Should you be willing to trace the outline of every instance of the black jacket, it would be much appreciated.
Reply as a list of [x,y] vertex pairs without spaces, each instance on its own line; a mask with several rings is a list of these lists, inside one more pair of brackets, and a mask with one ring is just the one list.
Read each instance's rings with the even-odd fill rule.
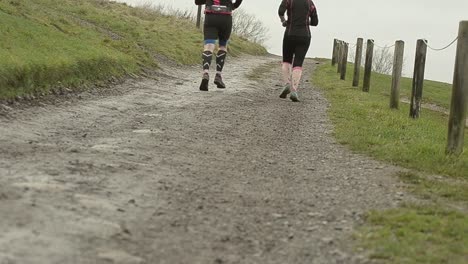
[[309,26],[317,26],[319,21],[318,20],[317,8],[316,7],[312,0],[283,0],[279,8],[278,13],[280,17],[284,16],[287,11],[287,17],[288,19],[286,28],[286,32],[288,35],[301,36],[311,36]]

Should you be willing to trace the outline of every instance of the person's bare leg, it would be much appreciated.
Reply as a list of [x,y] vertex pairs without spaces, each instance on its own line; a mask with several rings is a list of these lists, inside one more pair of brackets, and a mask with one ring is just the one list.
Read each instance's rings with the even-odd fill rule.
[[299,101],[297,93],[302,75],[302,67],[294,67],[292,73],[292,92],[290,98],[291,100],[295,102]]
[[223,45],[224,46],[220,46],[218,51],[216,55],[217,70],[214,82],[217,86],[219,88],[226,88],[226,87],[222,79],[222,70],[223,70],[227,54],[227,46]]
[[283,86],[284,88],[281,94],[280,93],[280,98],[286,98],[289,93],[290,93],[291,87],[291,64],[287,62],[283,62],[282,67]]
[[204,50],[202,54],[203,66],[202,64],[203,70],[203,74],[202,81],[200,85],[200,90],[203,91],[208,91],[209,75],[209,70],[211,65],[213,54],[214,49],[216,45],[212,43],[208,43],[204,45]]

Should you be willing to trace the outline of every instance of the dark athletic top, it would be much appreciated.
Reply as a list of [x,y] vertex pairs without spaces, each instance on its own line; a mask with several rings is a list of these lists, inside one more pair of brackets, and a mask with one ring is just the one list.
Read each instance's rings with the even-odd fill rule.
[[317,10],[312,0],[283,0],[279,8],[278,13],[280,17],[284,16],[287,10],[287,19],[286,34],[292,36],[305,36],[310,37],[311,35],[309,26],[318,26],[318,19]]
[[[234,3],[232,3],[232,0],[195,0],[195,4],[200,5],[206,4],[205,13],[206,14],[218,14],[231,15],[233,10],[237,9],[241,4],[243,0],[238,0]],[[227,10],[219,11],[214,10],[212,6],[222,6],[227,7]]]

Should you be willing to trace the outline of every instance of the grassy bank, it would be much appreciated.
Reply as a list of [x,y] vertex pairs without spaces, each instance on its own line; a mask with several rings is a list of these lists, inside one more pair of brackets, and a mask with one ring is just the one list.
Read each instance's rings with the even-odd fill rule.
[[[202,35],[191,21],[162,14],[154,10],[129,7],[123,4],[113,3],[103,0],[37,0],[33,1],[21,0],[1,1],[0,8],[0,59],[0,98],[8,98],[18,95],[46,91],[51,87],[56,85],[77,86],[87,82],[92,82],[139,71],[143,68],[157,68],[157,60],[154,54],[161,54],[179,63],[186,64],[199,63]],[[260,46],[234,36],[231,43],[230,51],[232,55],[246,54],[263,54],[267,51]]]
[[[447,115],[441,112],[423,109],[420,120],[409,119],[409,104],[402,103],[399,110],[389,110],[389,99],[391,76],[373,74],[370,93],[365,93],[351,86],[352,74],[351,65],[348,71],[347,81],[340,81],[335,68],[326,63],[318,68],[312,77],[314,84],[321,88],[331,103],[329,115],[335,126],[335,136],[338,141],[355,151],[366,154],[380,160],[410,169],[409,172],[398,175],[399,179],[408,185],[408,189],[424,201],[424,205],[406,205],[400,208],[390,210],[369,212],[366,225],[357,234],[359,244],[371,251],[371,258],[380,260],[385,263],[468,263],[468,151],[458,157],[447,157],[445,151],[448,121]],[[423,96],[426,103],[437,105],[442,111],[448,108],[451,91],[450,85],[436,82],[426,81]],[[402,99],[410,97],[411,79],[405,78],[402,82]],[[431,177],[434,173],[444,177]],[[465,149],[468,150],[468,140],[465,143]]]

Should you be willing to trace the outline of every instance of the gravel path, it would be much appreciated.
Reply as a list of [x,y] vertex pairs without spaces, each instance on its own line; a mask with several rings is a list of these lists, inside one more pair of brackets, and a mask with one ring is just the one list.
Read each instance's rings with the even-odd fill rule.
[[[393,176],[399,169],[352,153],[333,139],[331,125],[326,115],[327,102],[317,90],[312,88],[306,77],[300,103],[279,99],[279,67],[269,67],[280,61],[276,56],[230,59],[227,65],[226,90],[219,90],[212,85],[207,93],[198,91],[199,67],[166,67],[158,79],[130,80],[114,88],[119,94],[72,100],[53,105],[44,105],[21,110],[11,110],[8,118],[0,117],[0,263],[36,264],[71,263],[359,263],[367,263],[364,253],[357,251],[352,239],[353,230],[361,222],[363,214],[370,210],[397,206],[404,194]],[[259,83],[245,76],[263,65]],[[309,60],[305,67],[310,75],[315,63]]]

